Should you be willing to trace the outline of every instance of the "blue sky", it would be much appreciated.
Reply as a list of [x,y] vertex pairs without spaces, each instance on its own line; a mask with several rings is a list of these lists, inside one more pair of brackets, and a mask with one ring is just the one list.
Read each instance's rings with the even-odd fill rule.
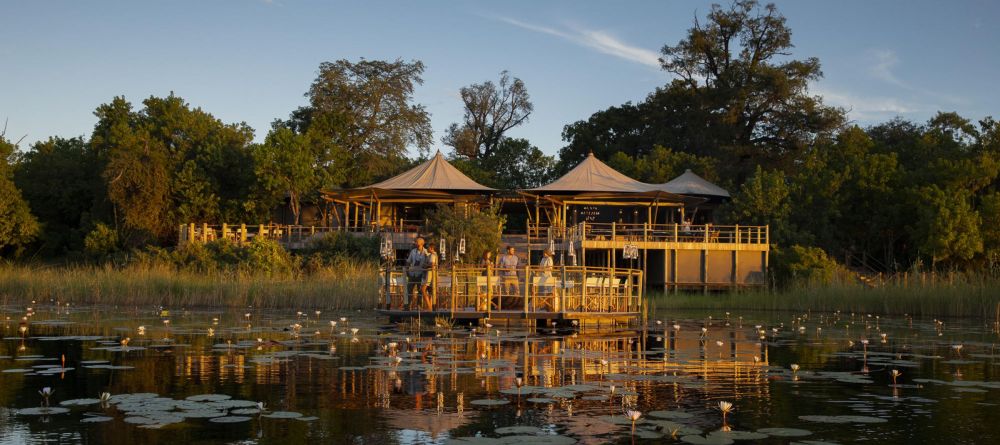
[[[496,78],[504,68],[525,81],[536,108],[528,123],[510,133],[528,139],[550,154],[559,150],[563,126],[612,105],[639,100],[671,78],[655,63],[661,46],[682,39],[696,14],[702,19],[711,2],[653,1],[618,2],[550,1],[463,2],[455,1],[358,1],[234,0],[137,2],[5,1],[0,26],[0,119],[8,119],[7,138],[29,143],[55,135],[69,137],[89,134],[95,122],[92,110],[119,94],[136,103],[149,96],[174,93],[226,122],[248,122],[261,140],[271,121],[306,103],[303,95],[321,62],[345,58],[420,59],[427,65],[416,99],[430,110],[437,142],[448,125],[461,119],[460,86]],[[1000,1],[777,1],[793,32],[794,58],[819,57],[826,77],[812,87],[830,103],[850,109],[850,118],[863,126],[898,116],[922,122],[939,110],[956,111],[969,118],[1000,117]]]

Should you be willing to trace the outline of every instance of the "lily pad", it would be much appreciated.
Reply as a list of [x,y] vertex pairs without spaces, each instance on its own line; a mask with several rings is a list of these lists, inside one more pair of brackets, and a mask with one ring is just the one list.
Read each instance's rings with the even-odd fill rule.
[[242,416],[235,416],[229,415],[231,416],[217,417],[209,419],[209,422],[218,423],[237,423],[246,422],[252,420],[252,417]]
[[801,437],[811,435],[813,432],[803,429],[774,427],[772,428],[762,428],[756,431],[775,437]]
[[507,399],[479,399],[478,400],[474,400],[469,403],[477,406],[493,406],[506,405],[510,403]]
[[27,415],[31,416],[38,415],[43,415],[62,414],[70,412],[69,408],[59,407],[33,407],[31,408],[26,408],[17,410],[17,414],[22,415]]

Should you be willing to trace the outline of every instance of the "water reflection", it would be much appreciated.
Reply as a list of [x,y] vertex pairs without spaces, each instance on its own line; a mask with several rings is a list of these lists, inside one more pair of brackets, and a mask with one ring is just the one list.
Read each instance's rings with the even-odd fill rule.
[[[986,426],[998,415],[979,409],[998,388],[992,377],[998,369],[996,334],[987,327],[871,317],[866,314],[760,315],[753,323],[727,314],[722,318],[683,316],[627,331],[536,331],[518,327],[489,328],[392,326],[377,318],[352,314],[251,312],[247,313],[131,311],[37,307],[5,309],[0,355],[0,408],[6,421],[0,427],[0,439],[10,443],[30,441],[175,443],[179,441],[281,443],[317,442],[432,443],[459,437],[502,437],[506,426],[539,440],[565,440],[592,443],[676,440],[697,435],[706,439],[768,437],[805,433],[813,440],[911,440],[922,428],[900,429],[917,418],[926,421],[944,410],[951,431],[977,438],[992,437]],[[24,409],[40,406],[39,388],[53,387],[52,404],[113,394],[155,393],[157,403],[72,405],[66,414],[26,415]],[[201,404],[181,400],[203,394],[221,394],[225,401]],[[719,401],[734,404],[724,424]],[[625,410],[641,411],[634,431]],[[232,417],[233,423],[215,423],[210,416]],[[266,404],[267,413],[254,412],[257,401]]]

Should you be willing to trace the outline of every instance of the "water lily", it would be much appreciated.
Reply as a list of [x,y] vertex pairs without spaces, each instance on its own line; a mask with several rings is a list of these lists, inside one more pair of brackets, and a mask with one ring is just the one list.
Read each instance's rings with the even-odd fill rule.
[[99,400],[103,403],[105,403],[109,401],[111,397],[111,393],[109,392],[101,392],[99,396]]
[[894,387],[897,383],[897,378],[903,374],[897,369],[892,369],[890,373],[893,383]]
[[49,400],[50,396],[54,393],[54,390],[50,387],[43,387],[42,389],[37,392],[42,396],[43,400],[43,405],[47,407],[48,405],[49,407]]
[[144,325],[140,325],[137,329],[138,335],[142,336],[145,335],[146,328]]
[[122,347],[127,349],[128,343],[130,342],[130,338],[128,337],[127,337],[119,341]]
[[632,434],[634,434],[635,426],[636,422],[641,418],[642,414],[639,410],[626,410],[625,413],[626,417],[631,421],[631,428]]
[[679,331],[681,328],[682,327],[678,324],[673,324],[673,326],[672,326],[675,331]]
[[347,320],[347,318],[345,317],[340,317],[340,321],[342,322],[346,322]]
[[358,333],[359,329],[360,328],[351,328],[351,331],[352,335],[356,335]]
[[330,327],[333,328],[337,326],[337,321],[335,321],[331,320],[330,322],[329,320]]
[[265,402],[259,401],[256,404],[257,408],[260,413],[266,412],[266,406]]
[[732,403],[727,401],[719,401],[718,404],[718,410],[722,413],[723,419],[723,423],[727,422],[726,421],[727,415],[733,411],[734,407]]
[[796,364],[791,364],[790,367],[793,373],[798,373],[796,372],[800,369],[800,365]]

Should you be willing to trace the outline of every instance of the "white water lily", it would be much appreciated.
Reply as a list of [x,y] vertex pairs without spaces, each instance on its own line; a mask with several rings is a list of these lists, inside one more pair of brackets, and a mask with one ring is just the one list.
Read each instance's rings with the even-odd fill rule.
[[331,327],[332,328],[337,326],[337,321],[330,320],[329,323]]
[[800,365],[796,364],[791,364],[790,367],[793,373],[797,373],[800,368]]
[[109,401],[111,397],[111,393],[109,392],[101,392],[99,396],[99,400],[102,402],[107,402]]
[[50,396],[54,393],[54,390],[50,387],[43,387],[42,389],[37,392],[42,396],[44,406],[49,406],[49,400]]
[[722,413],[723,419],[723,423],[726,424],[727,415],[733,411],[734,407],[732,403],[727,401],[719,401],[718,404],[718,410]]
[[266,406],[265,402],[260,401],[256,403],[256,404],[258,411],[262,413],[266,411]]
[[634,434],[636,422],[641,418],[642,414],[639,410],[626,410],[625,413],[626,416],[631,422],[632,433]]
[[359,331],[359,328],[351,328],[351,331],[352,335],[356,335]]

